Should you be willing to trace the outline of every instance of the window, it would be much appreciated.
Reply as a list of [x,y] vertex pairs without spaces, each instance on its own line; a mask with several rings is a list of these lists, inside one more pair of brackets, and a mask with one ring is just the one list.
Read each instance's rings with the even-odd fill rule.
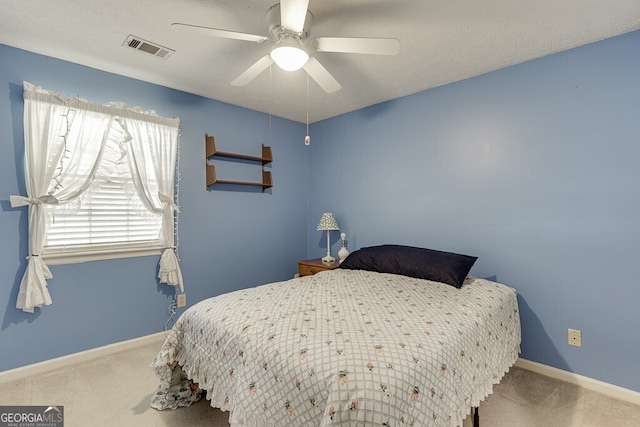
[[12,207],[29,206],[29,257],[18,295],[17,308],[31,313],[35,307],[52,304],[45,280],[53,276],[46,264],[161,253],[159,273],[160,282],[184,288],[174,245],[175,214],[177,207],[174,201],[174,182],[177,154],[179,119],[166,119],[117,102],[102,106],[77,98],[65,98],[24,81],[25,177],[27,196],[10,196]]
[[[122,129],[114,128],[106,139],[93,178],[84,192],[69,202],[55,205],[46,205],[47,219],[47,229],[42,252],[42,256],[49,265],[112,258],[160,254],[164,248],[162,221],[162,214],[149,209],[143,202],[136,190],[130,166],[130,153],[121,145],[126,137]],[[80,170],[90,170],[93,166],[91,157],[87,156],[81,159]],[[148,185],[158,191],[156,177],[152,175]]]

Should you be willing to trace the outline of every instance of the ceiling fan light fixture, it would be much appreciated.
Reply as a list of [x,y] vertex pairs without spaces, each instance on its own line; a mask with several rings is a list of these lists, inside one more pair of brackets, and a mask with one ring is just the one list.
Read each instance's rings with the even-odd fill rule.
[[286,71],[296,71],[305,65],[309,59],[308,54],[303,50],[299,48],[291,46],[280,46],[271,51],[270,55],[274,62],[282,69]]

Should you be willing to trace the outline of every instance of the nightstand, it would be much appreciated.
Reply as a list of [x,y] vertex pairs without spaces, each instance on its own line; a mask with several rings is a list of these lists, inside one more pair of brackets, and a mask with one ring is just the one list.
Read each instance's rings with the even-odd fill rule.
[[300,277],[304,276],[313,275],[321,271],[331,270],[337,268],[340,264],[338,259],[331,264],[324,264],[321,258],[309,259],[311,260],[298,261],[298,274]]

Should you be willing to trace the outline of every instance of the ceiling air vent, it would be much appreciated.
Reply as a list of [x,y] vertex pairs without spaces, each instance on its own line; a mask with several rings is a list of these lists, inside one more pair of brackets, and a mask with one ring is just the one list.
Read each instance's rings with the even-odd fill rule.
[[129,35],[123,44],[123,45],[131,48],[151,54],[162,59],[166,59],[176,51],[148,41],[136,36]]

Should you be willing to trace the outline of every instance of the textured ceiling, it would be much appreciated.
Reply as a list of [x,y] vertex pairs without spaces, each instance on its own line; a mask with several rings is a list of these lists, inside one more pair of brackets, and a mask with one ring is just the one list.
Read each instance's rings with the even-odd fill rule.
[[[326,95],[304,71],[286,72],[272,66],[245,87],[230,86],[232,80],[271,49],[272,43],[257,44],[243,41],[214,38],[177,30],[170,25],[179,22],[268,36],[266,12],[278,0],[113,0],[109,1],[47,0],[0,0],[0,43],[192,93],[304,123],[309,119],[311,123],[368,106],[613,36],[640,29],[640,0],[349,0],[310,0],[309,8],[315,17],[310,38],[322,36],[397,38],[401,43],[400,53],[395,56],[377,56],[310,51],[343,86],[338,92]],[[163,59],[122,46],[129,34],[176,50],[169,58]]]

